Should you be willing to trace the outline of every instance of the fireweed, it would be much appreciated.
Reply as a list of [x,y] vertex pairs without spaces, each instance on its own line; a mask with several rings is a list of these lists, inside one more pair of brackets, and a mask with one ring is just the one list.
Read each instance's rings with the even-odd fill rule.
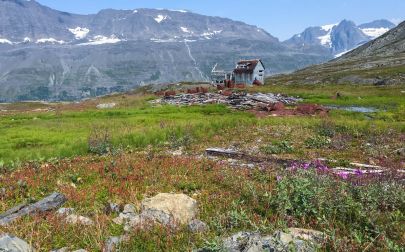
[[278,174],[276,185],[271,194],[270,201],[272,212],[285,220],[288,225],[296,225],[301,226],[310,223],[312,227],[317,226],[321,229],[338,230],[349,234],[360,234],[364,237],[371,240],[378,235],[383,236],[386,242],[402,240],[394,230],[401,230],[401,223],[396,216],[400,213],[402,217],[405,210],[405,186],[398,177],[378,174],[367,174],[359,170],[352,172],[336,172],[320,161],[313,162],[293,163],[283,172]]

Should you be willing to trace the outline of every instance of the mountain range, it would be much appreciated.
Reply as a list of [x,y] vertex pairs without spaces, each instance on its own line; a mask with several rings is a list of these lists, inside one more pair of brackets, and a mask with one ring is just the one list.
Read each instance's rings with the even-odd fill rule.
[[[309,38],[300,42],[298,35],[287,41],[282,42],[261,28],[225,18],[205,16],[183,10],[150,9],[120,10],[107,9],[91,15],[79,15],[55,10],[42,5],[35,1],[15,0],[0,0],[0,102],[24,100],[75,100],[115,92],[122,92],[144,84],[184,81],[208,81],[211,68],[217,63],[227,69],[231,69],[238,60],[246,58],[261,58],[267,67],[267,74],[288,72],[332,59],[337,54],[370,40],[393,25],[387,21],[379,21],[354,27],[352,22],[346,20],[326,31],[325,28],[311,28],[300,36]],[[329,38],[318,39],[330,33],[330,43],[325,43]]]
[[278,75],[267,80],[272,83],[295,84],[358,84],[380,85],[401,84],[405,83],[405,22],[402,23],[377,38],[362,45],[345,54],[340,57],[325,63],[308,67],[287,75]]
[[340,22],[341,23],[306,28],[302,33],[295,35],[284,43],[289,46],[295,48],[304,48],[310,46],[320,46],[329,50],[332,55],[338,57],[349,51],[370,41],[377,38],[396,26],[396,25],[387,20],[378,20],[368,23],[362,24],[358,26],[353,22],[348,20],[344,20]]

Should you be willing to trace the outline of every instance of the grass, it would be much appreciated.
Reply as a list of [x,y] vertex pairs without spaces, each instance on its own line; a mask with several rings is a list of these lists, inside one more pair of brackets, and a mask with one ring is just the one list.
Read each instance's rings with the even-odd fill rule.
[[[379,165],[394,169],[403,168],[403,158],[394,151],[405,146],[405,111],[404,86],[379,87],[338,85],[332,86],[268,86],[251,88],[249,92],[274,92],[303,97],[305,103],[366,106],[381,108],[385,111],[367,114],[337,110],[331,111],[327,117],[311,116],[272,117],[257,118],[251,112],[239,112],[220,105],[182,107],[166,106],[152,107],[148,102],[154,96],[134,94],[109,96],[76,104],[9,104],[0,115],[0,189],[0,213],[22,202],[37,200],[54,191],[62,192],[69,199],[64,207],[74,207],[78,213],[94,220],[97,225],[89,227],[66,225],[53,212],[24,218],[0,231],[14,234],[33,244],[40,252],[67,246],[72,250],[84,248],[90,251],[99,251],[108,236],[124,234],[123,228],[111,222],[115,216],[104,213],[104,205],[109,202],[134,204],[139,208],[142,199],[164,192],[185,193],[197,200],[200,208],[199,218],[209,225],[210,231],[203,234],[192,234],[184,227],[176,233],[160,227],[147,231],[136,231],[130,234],[130,239],[122,245],[122,251],[188,251],[200,247],[219,248],[221,238],[242,230],[259,231],[268,234],[287,227],[311,228],[325,232],[329,236],[322,249],[332,251],[400,251],[405,245],[404,234],[404,189],[394,176],[344,178],[328,173],[320,172],[317,167],[309,169],[292,169],[268,163],[259,169],[233,168],[226,160],[214,161],[199,157],[207,147],[235,148],[252,155],[269,156],[299,160],[306,162],[322,157],[337,160],[340,166],[354,161]],[[106,110],[95,110],[97,103],[117,102],[117,108]],[[173,157],[172,152],[180,149],[185,155]],[[333,99],[337,91],[341,98]]]

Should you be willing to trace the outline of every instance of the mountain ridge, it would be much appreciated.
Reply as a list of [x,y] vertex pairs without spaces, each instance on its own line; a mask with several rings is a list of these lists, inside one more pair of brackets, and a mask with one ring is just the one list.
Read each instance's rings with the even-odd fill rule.
[[293,48],[298,48],[310,45],[313,46],[321,46],[330,50],[331,54],[335,55],[335,57],[339,57],[345,53],[382,35],[389,30],[395,27],[396,25],[389,21],[384,19],[372,21],[372,22],[357,25],[352,21],[345,19],[340,22],[335,24],[319,26],[313,26],[306,29],[301,33],[296,35],[282,42],[285,44]]

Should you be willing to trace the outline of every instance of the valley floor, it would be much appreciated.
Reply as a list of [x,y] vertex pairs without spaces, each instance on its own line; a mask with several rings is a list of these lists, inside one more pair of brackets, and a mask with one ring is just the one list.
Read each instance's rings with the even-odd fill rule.
[[[108,237],[126,234],[124,227],[113,222],[118,215],[105,210],[105,205],[112,202],[120,205],[133,204],[139,212],[142,200],[163,193],[184,193],[197,201],[199,208],[198,218],[208,225],[209,230],[201,233],[190,232],[185,226],[175,231],[159,226],[146,230],[133,229],[121,246],[121,251],[187,251],[204,247],[209,251],[220,251],[223,239],[239,231],[256,231],[266,235],[291,227],[319,230],[325,234],[326,239],[318,244],[320,250],[347,251],[400,251],[405,245],[405,192],[404,188],[405,134],[405,85],[383,87],[338,85],[319,86],[283,86],[268,85],[247,90],[251,92],[273,92],[302,97],[304,102],[339,107],[322,116],[259,116],[248,111],[236,111],[222,105],[179,107],[163,105],[152,106],[153,95],[137,93],[109,96],[79,103],[55,104],[32,103],[0,104],[0,213],[24,202],[34,202],[56,191],[68,197],[64,207],[74,208],[77,213],[93,220],[93,225],[66,224],[55,212],[24,217],[7,226],[0,226],[0,233],[10,233],[23,239],[41,252],[66,247],[72,250],[83,248],[89,251],[100,251]],[[205,150],[212,147],[231,149],[245,154],[245,158],[206,156]],[[353,162],[384,168],[384,173],[372,173],[352,166]],[[364,113],[343,110],[349,106],[373,108],[376,112]],[[100,103],[115,103],[117,107],[101,110],[95,108]],[[346,171],[336,172],[338,167],[353,168],[353,174]]]

